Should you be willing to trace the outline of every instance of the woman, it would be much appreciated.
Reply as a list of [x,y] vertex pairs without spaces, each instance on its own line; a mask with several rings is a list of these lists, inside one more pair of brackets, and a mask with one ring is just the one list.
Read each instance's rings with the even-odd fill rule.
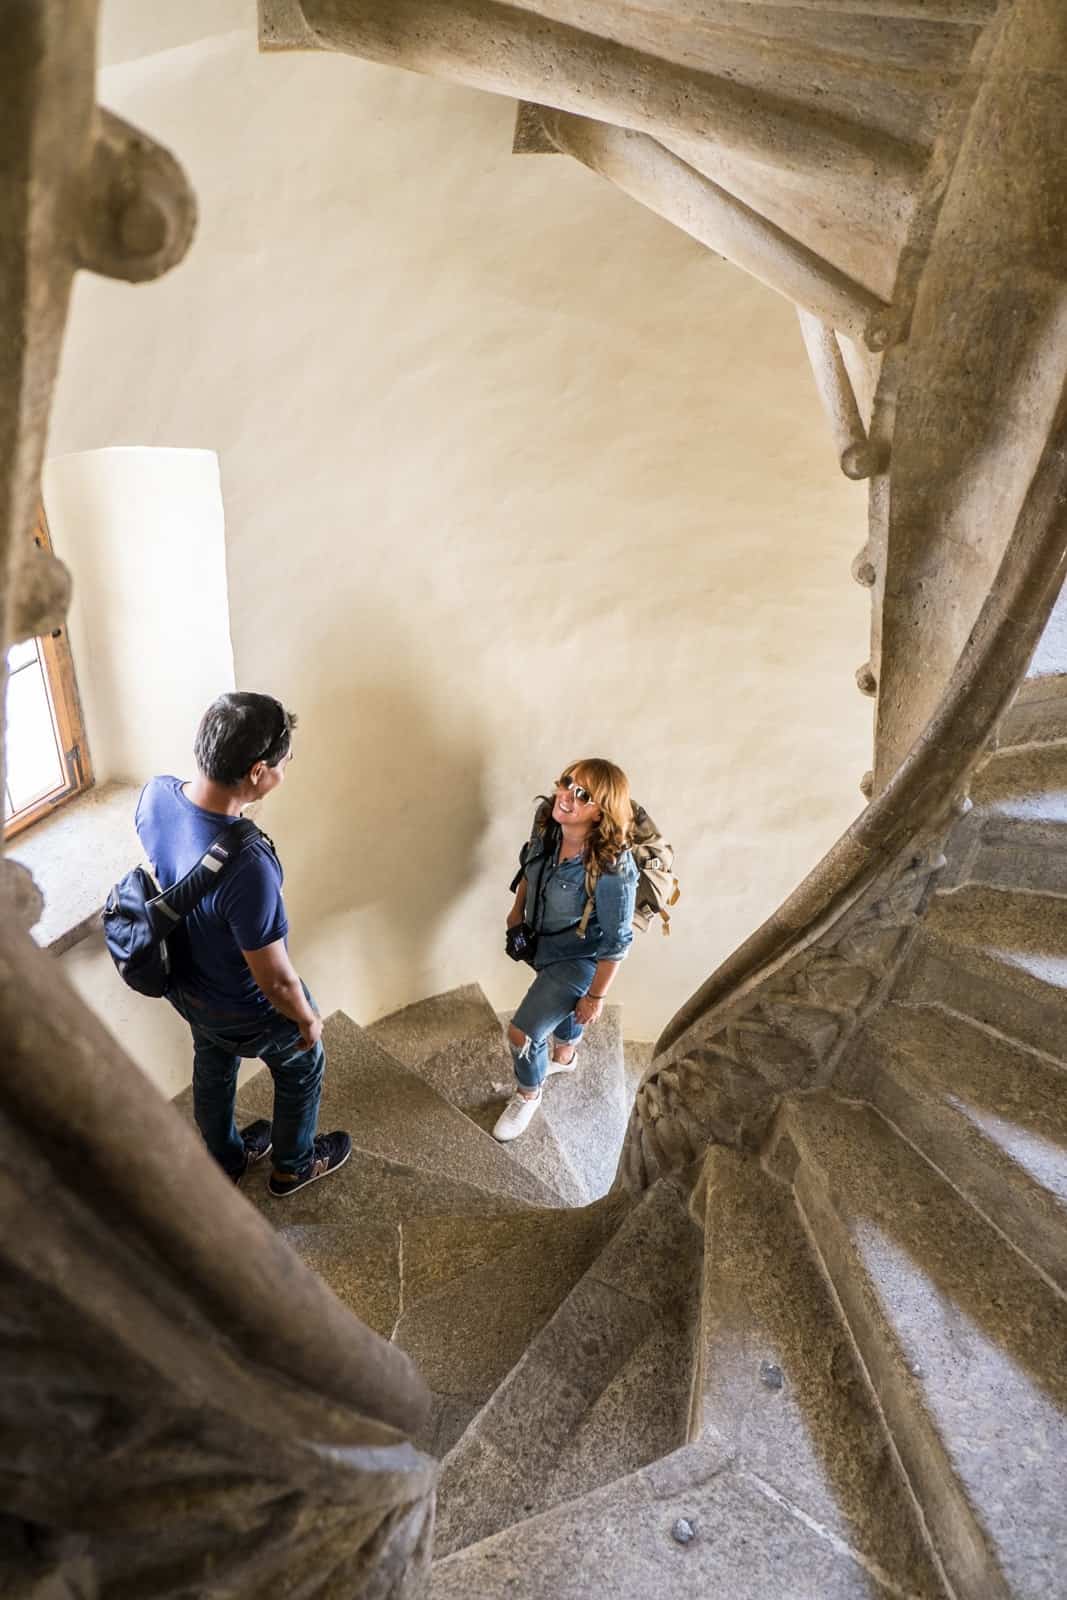
[[632,813],[628,779],[618,767],[603,759],[587,759],[568,766],[556,784],[554,798],[540,806],[524,861],[524,870],[507,923],[509,930],[524,923],[538,935],[533,964],[537,975],[514,1015],[508,1033],[517,1078],[517,1089],[493,1129],[497,1141],[510,1142],[523,1132],[539,1108],[544,1080],[551,1073],[573,1071],[584,1026],[598,1019],[609,988],[631,942],[638,871],[629,848]]

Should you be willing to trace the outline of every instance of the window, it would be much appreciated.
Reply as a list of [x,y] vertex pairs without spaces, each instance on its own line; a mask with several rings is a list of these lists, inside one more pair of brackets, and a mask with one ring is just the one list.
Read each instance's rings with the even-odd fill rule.
[[[4,836],[9,837],[50,812],[61,803],[90,786],[93,782],[66,628],[60,627],[48,636],[25,641],[9,648],[7,655],[6,722],[6,768],[4,802]],[[42,508],[33,537],[39,548],[52,549]]]

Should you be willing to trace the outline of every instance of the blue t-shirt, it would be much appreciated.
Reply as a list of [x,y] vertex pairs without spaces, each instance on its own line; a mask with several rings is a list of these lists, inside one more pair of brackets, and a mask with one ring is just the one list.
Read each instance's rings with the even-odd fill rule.
[[[288,927],[282,892],[283,872],[268,843],[258,839],[243,848],[238,858],[226,867],[218,883],[185,918],[186,940],[182,940],[178,985],[218,1012],[255,1016],[270,1010],[269,1003],[255,982],[241,952],[258,950],[286,936]],[[137,833],[160,886],[167,889],[192,868],[223,829],[239,820],[204,810],[190,802],[182,792],[182,780],[170,775],[152,778],[140,794],[135,821]]]

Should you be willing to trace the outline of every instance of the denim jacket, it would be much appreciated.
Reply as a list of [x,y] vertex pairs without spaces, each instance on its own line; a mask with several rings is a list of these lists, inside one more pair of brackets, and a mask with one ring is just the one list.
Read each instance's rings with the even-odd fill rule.
[[[556,961],[580,959],[619,961],[625,958],[632,940],[632,924],[639,873],[630,851],[622,852],[613,871],[598,874],[593,911],[583,936],[577,930],[587,902],[584,861],[578,858],[559,863],[555,853],[546,864],[543,838],[535,834],[527,851],[524,871],[527,884],[525,919],[541,933],[534,964],[537,969]],[[542,903],[542,872],[547,874]]]

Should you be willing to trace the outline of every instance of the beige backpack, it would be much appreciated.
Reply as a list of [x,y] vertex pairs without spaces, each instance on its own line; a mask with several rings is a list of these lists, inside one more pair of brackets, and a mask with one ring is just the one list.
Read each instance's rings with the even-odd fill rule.
[[[645,932],[655,917],[661,919],[662,934],[670,934],[670,909],[681,896],[678,881],[673,873],[674,851],[643,807],[634,802],[632,808],[631,849],[639,874],[632,926]],[[530,844],[544,836],[550,824],[552,802],[546,799],[538,808],[529,842],[520,854],[520,869],[512,883],[512,891],[516,888],[523,872]],[[578,929],[580,935],[584,935],[594,908],[596,883],[599,871],[595,861],[586,870],[586,885],[588,898]]]

